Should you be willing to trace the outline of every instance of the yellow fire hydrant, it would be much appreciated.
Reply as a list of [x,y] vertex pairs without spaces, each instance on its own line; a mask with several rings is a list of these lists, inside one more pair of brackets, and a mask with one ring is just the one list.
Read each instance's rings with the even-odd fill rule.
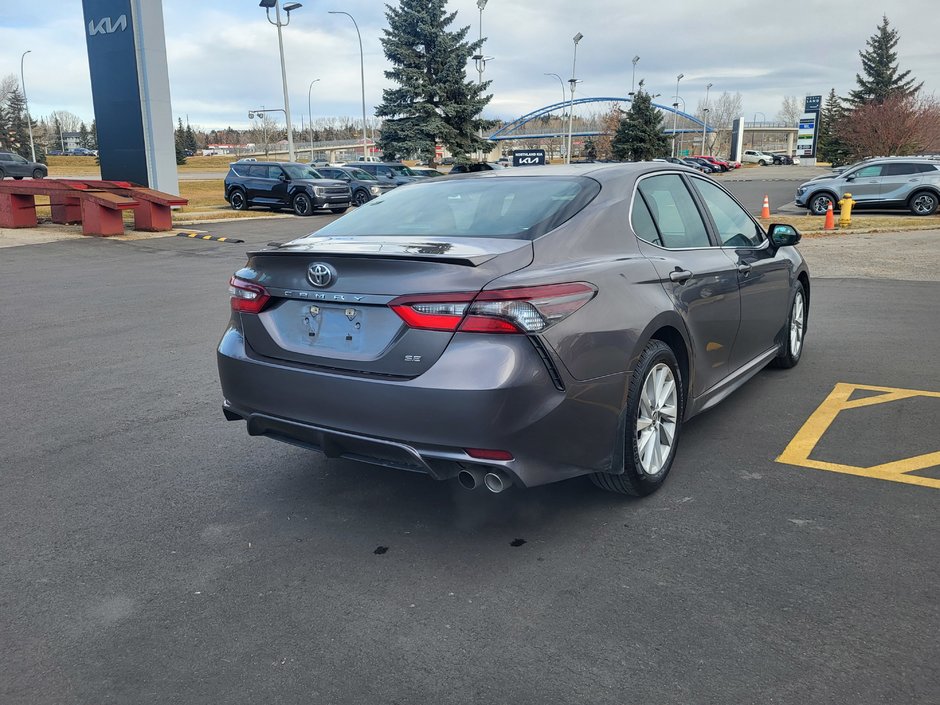
[[840,209],[840,215],[839,224],[840,228],[847,228],[851,226],[851,214],[852,208],[856,201],[852,199],[851,193],[845,193],[843,198],[838,202]]

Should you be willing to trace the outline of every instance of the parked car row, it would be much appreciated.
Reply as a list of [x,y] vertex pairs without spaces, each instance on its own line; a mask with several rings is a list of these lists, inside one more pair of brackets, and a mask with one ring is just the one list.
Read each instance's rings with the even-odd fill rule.
[[93,150],[84,148],[75,148],[77,149],[65,150],[50,150],[45,153],[49,156],[97,156],[98,154],[97,150]]

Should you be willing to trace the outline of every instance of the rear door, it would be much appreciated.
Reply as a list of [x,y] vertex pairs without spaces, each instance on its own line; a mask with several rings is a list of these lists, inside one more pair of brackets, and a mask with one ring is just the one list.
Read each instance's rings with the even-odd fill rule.
[[640,249],[653,264],[667,293],[673,301],[675,309],[684,320],[692,346],[693,375],[690,381],[693,394],[698,396],[728,375],[732,369],[732,353],[741,317],[741,307],[736,266],[730,257],[710,239],[704,218],[683,177],[678,174],[658,174],[640,180],[634,199],[631,224],[640,241]]
[[881,200],[886,202],[901,203],[905,202],[923,180],[924,171],[934,168],[929,165],[924,165],[913,163],[896,162],[884,165],[881,181]]

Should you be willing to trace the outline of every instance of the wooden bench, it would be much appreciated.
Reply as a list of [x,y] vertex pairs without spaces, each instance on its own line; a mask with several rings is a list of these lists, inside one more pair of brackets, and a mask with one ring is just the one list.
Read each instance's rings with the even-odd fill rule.
[[34,227],[38,225],[35,209],[35,195],[45,195],[50,197],[50,202],[55,203],[53,222],[74,222],[76,198],[84,235],[109,236],[124,234],[122,210],[138,207],[139,201],[100,189],[92,189],[81,183],[71,183],[67,180],[34,180],[29,182],[0,183],[0,227],[19,228]]
[[18,182],[0,182],[0,227],[21,228],[37,226],[35,195],[49,196],[53,223],[81,223],[85,235],[108,236],[122,234],[124,230],[122,211],[130,208],[134,212],[135,230],[160,231],[173,229],[171,207],[188,204],[187,199],[125,182],[75,179],[46,179]]

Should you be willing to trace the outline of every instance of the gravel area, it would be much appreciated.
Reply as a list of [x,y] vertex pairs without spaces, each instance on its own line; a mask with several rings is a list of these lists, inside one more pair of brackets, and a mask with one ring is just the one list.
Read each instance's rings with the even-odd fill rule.
[[818,278],[861,278],[918,281],[940,281],[940,230],[919,230],[921,231],[839,235],[803,239],[798,247],[809,264],[811,276]]

